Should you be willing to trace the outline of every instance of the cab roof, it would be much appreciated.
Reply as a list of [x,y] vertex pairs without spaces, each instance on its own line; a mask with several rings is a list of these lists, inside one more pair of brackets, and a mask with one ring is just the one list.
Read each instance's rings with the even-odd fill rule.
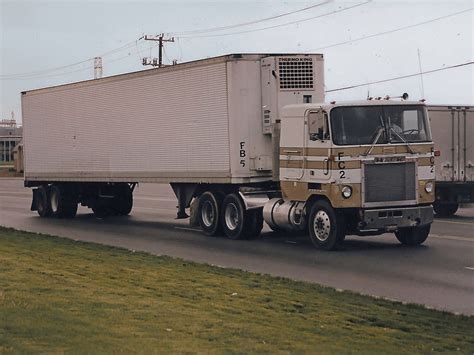
[[321,109],[328,111],[336,107],[359,106],[405,106],[410,105],[425,106],[425,102],[415,101],[403,101],[381,100],[360,100],[356,101],[334,101],[330,103],[322,103],[300,104],[293,104],[285,106],[282,113],[286,117],[303,116],[306,111],[314,109],[314,110]]

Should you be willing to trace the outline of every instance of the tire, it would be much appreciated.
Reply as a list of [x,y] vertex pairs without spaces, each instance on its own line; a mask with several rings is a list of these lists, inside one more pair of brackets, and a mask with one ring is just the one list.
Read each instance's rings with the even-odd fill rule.
[[395,234],[396,238],[398,239],[401,244],[411,246],[421,245],[428,237],[429,235],[431,224],[426,225],[414,227],[405,228],[398,230]]
[[74,218],[77,213],[78,204],[77,199],[73,192],[65,186],[57,185],[53,185],[50,190],[50,200],[51,212],[52,216],[60,218]]
[[226,236],[230,239],[236,240],[247,239],[254,239],[258,237],[263,227],[263,211],[260,209],[246,211],[244,204],[240,197],[236,194],[233,193],[226,196],[222,205],[222,213],[221,217],[223,230]]
[[222,224],[225,235],[230,239],[236,240],[243,239],[247,238],[246,232],[248,233],[251,227],[247,226],[245,229],[244,218],[245,220],[245,208],[243,203],[239,196],[235,194],[230,194],[225,197],[222,207]]
[[244,212],[244,234],[247,239],[255,239],[259,237],[262,229],[263,229],[263,209],[255,209],[257,210],[252,210]]
[[49,187],[44,185],[42,185],[37,189],[36,196],[36,206],[37,212],[40,217],[45,218],[51,216],[52,212],[51,209],[49,193]]
[[448,217],[454,215],[457,211],[459,207],[459,203],[441,203],[436,201],[433,205],[433,207],[436,217]]
[[205,234],[209,236],[216,236],[222,234],[222,226],[220,218],[222,202],[222,195],[218,193],[207,191],[202,194],[199,199],[198,216],[199,225]]
[[128,184],[124,184],[122,185],[118,185],[116,191],[116,195],[114,199],[113,208],[116,215],[123,216],[129,215],[133,207],[133,194],[132,190]]
[[338,250],[342,245],[345,237],[346,225],[345,218],[343,214],[334,210],[330,204],[323,200],[319,200],[312,205],[310,210],[308,222],[309,236],[314,246],[323,250]]

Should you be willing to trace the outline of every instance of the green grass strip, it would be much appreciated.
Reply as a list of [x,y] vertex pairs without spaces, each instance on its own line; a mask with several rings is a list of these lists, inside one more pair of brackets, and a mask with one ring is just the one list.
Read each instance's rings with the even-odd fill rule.
[[272,353],[335,353],[408,353],[443,352],[472,353],[474,349],[474,317],[462,316],[365,296],[287,279],[216,267],[142,253],[61,238],[0,228],[0,352],[61,352],[98,353],[125,352],[154,353],[158,352],[239,353],[259,352]]

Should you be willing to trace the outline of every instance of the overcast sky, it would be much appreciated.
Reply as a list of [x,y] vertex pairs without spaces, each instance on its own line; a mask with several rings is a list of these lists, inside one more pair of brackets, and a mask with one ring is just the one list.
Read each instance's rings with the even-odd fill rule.
[[[181,62],[231,53],[288,52],[315,52],[325,54],[325,87],[329,90],[413,74],[420,71],[419,52],[423,72],[473,61],[474,11],[461,12],[474,7],[474,0],[451,1],[403,1],[399,0],[325,1],[139,1],[87,0],[75,1],[23,0],[0,0],[1,26],[1,56],[0,60],[1,104],[0,118],[10,118],[12,110],[21,122],[20,91],[84,80],[93,78],[93,61],[87,59],[103,55],[103,71],[105,76],[147,69],[141,63],[141,56],[158,56],[155,43],[147,41],[133,42],[144,34],[173,33],[177,41],[166,45],[166,62],[175,59]],[[369,91],[371,96],[399,95],[407,91],[412,99],[426,98],[429,104],[474,104],[474,65],[467,66],[423,75],[405,79],[331,92],[326,95],[326,100],[365,99]],[[294,11],[321,3],[318,7],[278,18],[216,32],[183,34],[177,33],[246,23]],[[102,55],[114,49],[120,50]]]

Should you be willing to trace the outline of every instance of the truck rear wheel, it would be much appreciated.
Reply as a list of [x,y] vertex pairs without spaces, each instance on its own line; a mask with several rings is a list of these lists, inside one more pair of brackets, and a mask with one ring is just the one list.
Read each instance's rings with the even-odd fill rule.
[[428,237],[430,230],[431,224],[428,225],[412,227],[407,228],[403,228],[395,232],[395,235],[401,244],[410,246],[414,246],[422,244]]
[[260,209],[247,211],[241,198],[236,194],[232,193],[225,197],[222,207],[222,223],[224,232],[229,239],[237,240],[242,239],[254,239],[259,235],[263,226],[263,215]]
[[457,211],[459,207],[459,203],[444,203],[436,201],[433,205],[434,212],[437,217],[448,217],[454,215]]
[[36,209],[40,217],[48,217],[52,215],[49,193],[49,187],[44,185],[42,185],[37,189],[36,194]]
[[220,219],[221,210],[222,202],[222,194],[208,191],[202,194],[199,199],[198,218],[200,227],[206,235],[213,236],[219,235],[222,231],[222,227]]
[[50,190],[50,198],[51,214],[56,217],[63,218],[74,218],[77,213],[78,203],[72,191],[65,186],[53,185]]
[[345,219],[343,214],[334,210],[332,206],[327,202],[323,200],[319,200],[313,204],[310,210],[308,224],[310,238],[314,246],[320,249],[327,250],[335,250],[341,247],[345,237],[346,224]]

